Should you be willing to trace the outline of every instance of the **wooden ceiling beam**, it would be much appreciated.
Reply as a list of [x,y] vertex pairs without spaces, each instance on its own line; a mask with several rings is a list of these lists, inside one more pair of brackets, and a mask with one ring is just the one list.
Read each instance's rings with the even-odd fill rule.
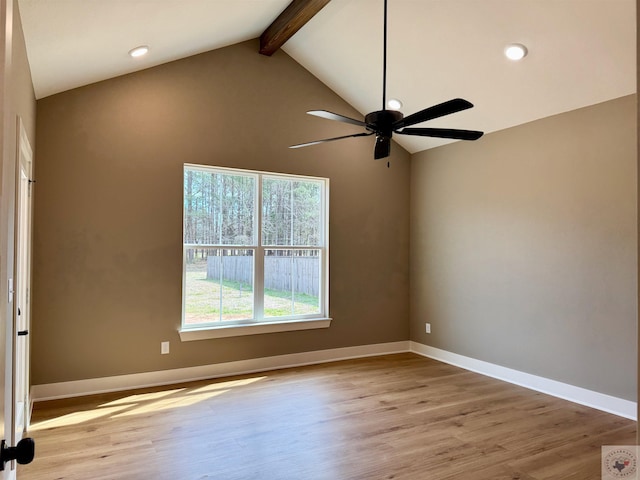
[[290,38],[312,18],[317,13],[328,4],[330,0],[293,0],[286,8],[261,35],[259,53],[264,55],[271,56]]

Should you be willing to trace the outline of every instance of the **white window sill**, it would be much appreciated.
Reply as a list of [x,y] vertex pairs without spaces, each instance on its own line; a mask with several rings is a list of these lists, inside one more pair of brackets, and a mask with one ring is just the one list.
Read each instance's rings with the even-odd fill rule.
[[189,341],[230,337],[291,331],[327,328],[331,325],[332,318],[322,318],[320,319],[310,319],[262,323],[233,325],[215,326],[209,326],[201,328],[181,328],[179,331],[181,341]]

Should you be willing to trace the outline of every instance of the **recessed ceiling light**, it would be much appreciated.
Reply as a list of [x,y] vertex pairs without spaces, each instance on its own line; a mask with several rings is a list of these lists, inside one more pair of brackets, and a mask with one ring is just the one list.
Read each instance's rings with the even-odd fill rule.
[[387,102],[388,107],[392,110],[397,110],[401,109],[403,105],[401,101],[397,99],[393,98]]
[[520,60],[526,56],[528,52],[527,48],[521,44],[510,44],[505,48],[504,52],[506,57],[512,61],[516,61]]
[[148,53],[149,49],[149,47],[145,45],[143,45],[134,48],[128,52],[130,56],[135,58],[143,56]]

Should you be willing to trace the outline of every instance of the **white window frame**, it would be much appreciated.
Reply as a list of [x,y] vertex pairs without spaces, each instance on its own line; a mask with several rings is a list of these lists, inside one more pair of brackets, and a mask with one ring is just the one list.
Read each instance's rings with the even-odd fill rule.
[[[185,341],[300,330],[328,328],[332,319],[328,316],[329,304],[329,179],[326,178],[222,167],[191,164],[184,163],[182,182],[184,182],[184,172],[188,169],[231,175],[248,175],[256,178],[254,216],[254,230],[255,242],[250,245],[193,245],[184,243],[184,213],[183,223],[182,311],[179,332],[181,340]],[[244,249],[254,251],[254,278],[253,287],[254,297],[253,302],[254,312],[253,319],[238,320],[192,325],[184,325],[185,308],[186,254],[188,248],[203,248]],[[305,246],[262,245],[262,180],[266,177],[270,178],[312,181],[322,184],[321,203],[321,232],[319,245]],[[319,313],[284,317],[264,317],[264,258],[265,250],[320,250]],[[184,206],[184,183],[182,200]]]

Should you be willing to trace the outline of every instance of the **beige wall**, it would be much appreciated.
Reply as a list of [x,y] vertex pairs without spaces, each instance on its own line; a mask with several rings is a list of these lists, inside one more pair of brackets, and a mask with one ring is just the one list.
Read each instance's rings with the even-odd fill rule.
[[[360,131],[356,127],[307,116],[305,110],[322,108],[353,116],[358,114],[282,51],[270,58],[258,55],[258,41],[251,41],[42,99],[37,104],[38,193],[35,204],[33,340],[32,381],[39,384],[209,364],[265,356],[408,339],[408,258],[409,154],[394,145],[390,167],[373,160],[373,138],[360,138],[297,150],[288,150],[287,145]],[[330,181],[330,313],[334,320],[329,329],[187,342],[181,343],[177,334],[181,312],[181,277],[182,167],[185,162],[328,177]],[[171,355],[160,355],[160,341],[171,340]]]
[[[636,213],[636,96],[629,96],[491,134],[474,143],[454,143],[413,156],[411,171],[411,339],[438,348],[630,400],[636,399],[637,218]],[[424,334],[424,322],[432,323],[432,334]]]

